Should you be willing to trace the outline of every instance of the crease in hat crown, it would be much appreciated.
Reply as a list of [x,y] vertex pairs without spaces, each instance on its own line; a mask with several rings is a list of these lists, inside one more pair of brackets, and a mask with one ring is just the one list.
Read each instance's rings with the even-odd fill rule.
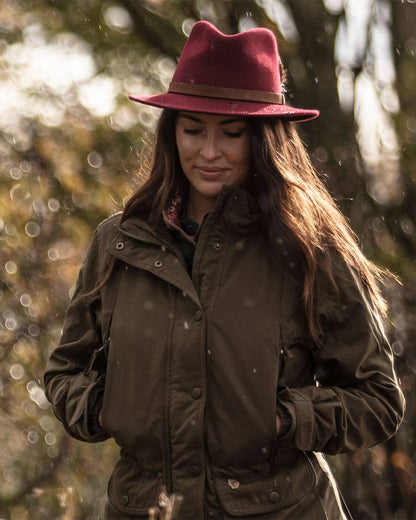
[[130,99],[141,103],[175,110],[239,115],[244,116],[272,116],[301,121],[311,119],[320,114],[317,110],[300,109],[286,105],[282,90],[281,63],[275,36],[268,28],[257,28],[232,35],[225,35],[209,22],[201,21],[195,23],[183,49],[167,93],[151,96],[139,96],[131,95]]

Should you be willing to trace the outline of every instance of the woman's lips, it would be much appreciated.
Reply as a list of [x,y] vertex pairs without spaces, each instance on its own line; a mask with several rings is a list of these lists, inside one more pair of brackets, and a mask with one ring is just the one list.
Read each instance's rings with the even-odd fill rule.
[[215,167],[197,166],[198,171],[200,172],[202,176],[214,178],[214,177],[218,177],[225,173],[228,170],[225,168]]

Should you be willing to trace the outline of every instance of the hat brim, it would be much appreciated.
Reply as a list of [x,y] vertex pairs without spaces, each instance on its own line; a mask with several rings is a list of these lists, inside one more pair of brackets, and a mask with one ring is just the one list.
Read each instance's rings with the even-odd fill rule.
[[226,115],[234,115],[240,117],[276,117],[298,122],[310,120],[319,116],[319,111],[297,108],[286,105],[236,100],[230,100],[214,98],[185,95],[173,93],[164,94],[149,96],[142,96],[130,95],[129,98],[134,101],[144,104],[157,107],[181,111],[185,111]]

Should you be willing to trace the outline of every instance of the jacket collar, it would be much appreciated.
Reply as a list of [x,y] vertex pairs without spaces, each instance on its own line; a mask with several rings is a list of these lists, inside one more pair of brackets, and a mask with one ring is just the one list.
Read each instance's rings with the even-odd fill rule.
[[[225,228],[229,232],[240,235],[248,234],[254,231],[260,215],[260,209],[256,200],[244,189],[237,187],[224,185],[218,197],[213,211],[206,216],[213,219]],[[123,222],[120,227],[122,233],[145,242],[159,244],[164,241],[169,239],[168,227],[170,222],[175,227],[178,223],[178,216],[181,211],[183,203],[183,199],[178,192],[168,205],[164,213],[164,223],[153,228],[144,220],[138,217],[131,217]]]
[[232,233],[244,235],[255,231],[258,223],[261,211],[257,201],[245,190],[239,187],[223,186],[222,190],[218,198],[213,212],[223,223],[226,228]]

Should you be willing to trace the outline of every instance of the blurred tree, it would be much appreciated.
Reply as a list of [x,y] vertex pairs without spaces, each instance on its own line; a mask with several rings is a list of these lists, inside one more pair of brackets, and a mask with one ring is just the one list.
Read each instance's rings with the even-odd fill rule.
[[[152,130],[158,110],[128,102],[127,93],[165,91],[184,41],[196,19],[208,19],[229,34],[259,25],[275,31],[289,76],[287,97],[301,106],[321,108],[321,118],[299,127],[319,170],[328,175],[327,182],[371,258],[397,272],[403,280],[403,288],[393,285],[387,289],[396,328],[388,327],[404,389],[409,397],[414,392],[416,363],[411,347],[416,334],[415,219],[416,104],[414,98],[416,79],[416,8],[412,0],[210,0],[73,1],[55,0],[3,0],[0,4],[0,266],[0,422],[0,517],[15,519],[99,519],[104,506],[106,484],[117,450],[113,442],[87,446],[69,439],[53,417],[42,390],[42,374],[48,354],[58,341],[64,314],[91,231],[101,219],[120,209],[132,188],[146,133]],[[330,460],[355,518],[416,518],[414,458],[413,449],[416,409],[409,398],[407,417],[399,435],[387,444],[368,451]]]

